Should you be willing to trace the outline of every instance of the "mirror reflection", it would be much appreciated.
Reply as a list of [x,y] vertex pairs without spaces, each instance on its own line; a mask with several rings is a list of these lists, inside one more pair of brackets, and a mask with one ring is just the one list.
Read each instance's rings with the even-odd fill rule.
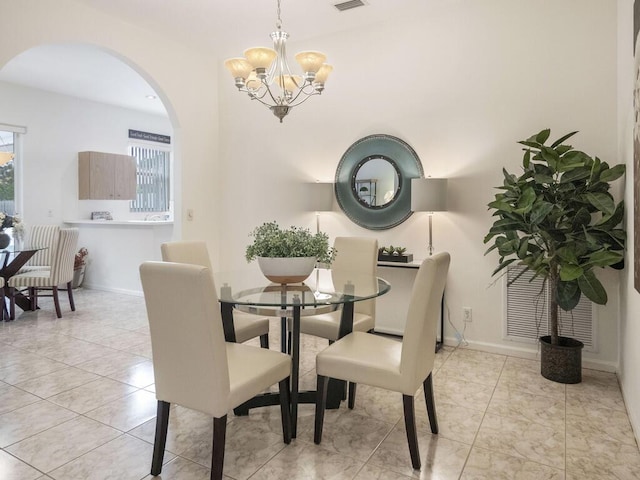
[[374,155],[365,158],[357,165],[353,175],[352,188],[354,194],[357,200],[363,205],[369,208],[376,208],[383,207],[391,203],[396,197],[400,187],[400,175],[397,166],[392,160],[380,155]]

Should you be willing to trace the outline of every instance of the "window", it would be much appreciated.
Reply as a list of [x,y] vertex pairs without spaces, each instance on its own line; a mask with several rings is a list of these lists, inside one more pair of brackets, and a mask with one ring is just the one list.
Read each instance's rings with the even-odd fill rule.
[[166,212],[170,210],[170,179],[171,173],[170,150],[141,144],[142,145],[130,145],[129,154],[136,158],[137,170],[137,195],[135,200],[131,202],[130,211],[135,212]]
[[12,216],[16,213],[15,202],[15,171],[14,166],[16,135],[13,131],[0,130],[0,211]]

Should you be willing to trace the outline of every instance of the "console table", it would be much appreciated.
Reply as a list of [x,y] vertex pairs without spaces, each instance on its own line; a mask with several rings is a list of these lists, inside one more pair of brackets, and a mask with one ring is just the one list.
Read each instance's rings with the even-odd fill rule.
[[[416,260],[409,263],[381,261],[377,262],[379,275],[389,281],[393,287],[388,294],[378,299],[376,305],[376,321],[375,332],[403,336],[404,332],[408,305],[416,274],[423,260]],[[439,337],[436,342],[436,352],[440,350],[443,344],[444,334],[444,293],[440,313],[440,326]]]

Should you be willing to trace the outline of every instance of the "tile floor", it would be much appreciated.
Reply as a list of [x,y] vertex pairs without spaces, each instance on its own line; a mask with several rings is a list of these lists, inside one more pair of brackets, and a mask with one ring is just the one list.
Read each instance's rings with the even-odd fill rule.
[[[411,470],[399,395],[360,385],[355,410],[341,409],[327,412],[322,446],[313,445],[313,405],[301,405],[298,438],[286,447],[282,441],[278,407],[255,410],[247,417],[229,417],[225,471],[228,479],[274,480],[287,479],[485,479],[640,479],[640,455],[629,422],[616,377],[612,374],[585,370],[582,384],[565,386],[547,381],[538,374],[538,362],[448,347],[437,355],[434,380],[440,435],[430,435],[423,397],[417,402],[422,468],[421,472]],[[67,302],[63,302],[63,319],[56,319],[51,303],[41,301],[41,311],[22,313],[16,321],[0,324],[0,479],[5,480],[66,479],[149,479],[156,405],[148,330],[142,298],[88,290],[76,291],[77,312],[69,312]],[[212,426],[208,417],[181,407],[173,407],[162,479],[188,480],[209,478]],[[314,386],[314,353],[323,348],[326,342],[305,336],[302,364],[302,388]],[[271,348],[279,348],[278,320],[273,319]]]

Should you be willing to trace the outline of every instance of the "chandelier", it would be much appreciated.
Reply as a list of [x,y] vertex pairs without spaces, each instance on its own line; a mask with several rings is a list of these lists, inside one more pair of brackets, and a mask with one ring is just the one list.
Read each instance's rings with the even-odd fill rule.
[[280,124],[293,107],[298,106],[312,96],[322,94],[327,78],[334,67],[325,63],[326,57],[323,53],[315,51],[306,51],[296,54],[295,58],[302,69],[303,75],[293,75],[286,59],[286,42],[289,36],[282,28],[280,0],[277,0],[277,30],[269,34],[273,40],[274,48],[258,47],[250,48],[244,51],[244,57],[227,59],[224,64],[231,73],[235,80],[235,84],[239,91],[247,93],[252,100],[257,100],[266,106],[280,119]]

